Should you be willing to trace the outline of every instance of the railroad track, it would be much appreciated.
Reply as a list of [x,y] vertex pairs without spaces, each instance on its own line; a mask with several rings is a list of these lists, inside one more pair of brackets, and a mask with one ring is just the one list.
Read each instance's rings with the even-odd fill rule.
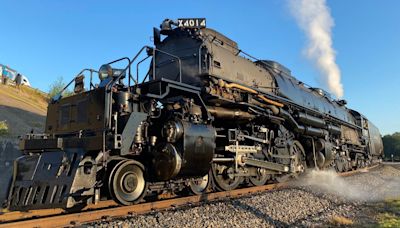
[[[145,213],[189,205],[191,205],[223,199],[240,197],[244,195],[258,193],[275,189],[284,188],[289,183],[278,183],[261,186],[259,186],[220,192],[215,192],[199,195],[168,199],[159,201],[145,203],[129,206],[119,206],[111,200],[107,201],[103,201],[96,205],[88,206],[83,212],[67,214],[61,209],[56,209],[36,210],[25,212],[10,212],[0,215],[0,228],[5,227],[39,227],[43,228],[50,227],[56,227],[77,226],[86,223],[102,220],[114,219],[115,218],[127,216],[132,216]],[[339,173],[340,176],[349,176],[376,168],[380,165],[371,166],[371,167],[343,173]]]

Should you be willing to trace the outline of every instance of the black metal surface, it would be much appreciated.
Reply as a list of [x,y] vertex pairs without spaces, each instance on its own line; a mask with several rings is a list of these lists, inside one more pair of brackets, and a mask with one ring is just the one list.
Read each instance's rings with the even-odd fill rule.
[[211,126],[207,125],[195,124],[184,122],[183,124],[184,128],[184,132],[183,157],[182,156],[183,161],[181,171],[181,175],[186,176],[203,176],[207,174],[210,169],[211,162],[214,154],[215,146],[215,129]]
[[[185,177],[190,177],[194,176],[199,177],[206,175],[209,171],[215,148],[215,129],[209,125],[199,124],[195,124],[184,121],[180,121],[182,128],[180,135],[173,134],[174,129],[168,130],[172,133],[164,137],[171,142],[161,144],[154,149],[152,162],[154,171],[159,180],[167,180],[176,176]],[[169,137],[175,135],[173,139]]]
[[295,78],[280,74],[276,74],[275,77],[277,84],[279,88],[279,95],[289,99],[304,107],[308,108],[313,109],[322,114],[330,115],[348,123],[355,124],[354,118],[352,117],[344,106],[341,106],[335,102],[329,100],[329,98],[322,96],[306,87],[306,86],[297,80]]
[[56,149],[62,149],[63,147],[63,139],[61,138],[53,138],[49,139],[22,139],[20,143],[20,148],[22,151],[27,150],[37,150]]
[[54,150],[59,149],[61,150],[65,148],[79,148],[84,149],[89,151],[94,150],[102,150],[102,139],[101,134],[97,136],[81,137],[77,136],[73,137],[58,138],[37,139],[33,138],[29,139],[22,139],[20,143],[20,148],[22,151],[37,152],[41,152],[44,150]]
[[[199,49],[202,44],[201,40],[193,39],[186,35],[180,35],[173,33],[175,34],[170,36],[156,47],[159,51],[153,57],[154,62],[156,62],[155,68],[155,72],[150,72],[150,79],[155,80],[163,78],[180,82],[186,84],[196,86],[202,85],[201,79],[198,75],[199,63]],[[173,42],[168,42],[168,40],[173,40]],[[173,56],[167,53],[173,53]]]
[[154,149],[153,153],[152,166],[154,174],[157,180],[166,181],[171,179],[177,176],[181,170],[182,166],[182,159],[181,155],[177,150],[177,149],[173,144],[169,143],[161,143]]

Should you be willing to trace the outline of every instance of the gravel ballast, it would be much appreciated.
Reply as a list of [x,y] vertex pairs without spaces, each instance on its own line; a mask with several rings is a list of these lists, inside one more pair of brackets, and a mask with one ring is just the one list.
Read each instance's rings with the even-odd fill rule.
[[344,218],[355,224],[370,224],[374,222],[374,217],[364,215],[368,209],[365,205],[391,198],[400,197],[400,170],[391,166],[385,165],[371,171],[348,177],[339,177],[335,174],[327,171],[312,173],[292,183],[290,187],[235,199],[212,202],[190,207],[186,207],[116,219],[109,221],[102,221],[87,225],[93,227],[210,227],[282,227],[291,226],[304,227],[335,224],[335,218]]

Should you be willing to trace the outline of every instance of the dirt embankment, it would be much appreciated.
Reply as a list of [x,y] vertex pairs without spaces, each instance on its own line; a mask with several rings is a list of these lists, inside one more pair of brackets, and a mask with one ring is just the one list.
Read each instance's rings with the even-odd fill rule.
[[[13,160],[17,157],[21,155],[17,147],[20,135],[21,137],[33,130],[35,133],[39,133],[43,132],[45,123],[48,100],[47,95],[37,90],[28,87],[22,86],[19,88],[12,86],[4,85],[0,84],[0,123],[2,128],[0,132],[0,186],[8,186],[11,176]],[[0,209],[2,203],[6,196],[8,189],[6,188],[0,188]]]
[[47,96],[41,92],[37,90],[23,86],[18,89],[18,88],[10,86],[0,85],[0,121],[5,121],[9,128],[7,134],[0,135],[0,137],[15,138],[25,134],[33,129],[37,131],[43,131],[45,117],[47,110]]

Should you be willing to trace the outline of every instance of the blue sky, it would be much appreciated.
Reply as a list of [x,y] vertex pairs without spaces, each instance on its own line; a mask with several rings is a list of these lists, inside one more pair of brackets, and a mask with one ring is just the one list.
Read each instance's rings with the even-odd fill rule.
[[[161,21],[166,18],[176,19],[182,17],[207,17],[207,26],[218,30],[237,42],[242,49],[261,59],[274,59],[289,67],[298,79],[314,86],[318,86],[318,72],[302,53],[306,40],[304,33],[300,30],[290,14],[286,0],[241,1],[145,1],[43,0],[39,1],[27,0],[1,0],[0,5],[0,62],[9,66],[28,76],[33,86],[45,91],[54,80],[61,76],[66,80],[71,79],[81,68],[88,67],[96,69],[103,63],[124,56],[133,56],[141,46],[151,44],[152,27],[158,27]],[[342,82],[344,86],[344,97],[348,102],[348,106],[363,113],[380,128],[383,134],[400,131],[400,72],[400,12],[400,0],[368,0],[328,1],[335,24],[333,31],[333,45],[337,52],[337,62],[342,73]]]

